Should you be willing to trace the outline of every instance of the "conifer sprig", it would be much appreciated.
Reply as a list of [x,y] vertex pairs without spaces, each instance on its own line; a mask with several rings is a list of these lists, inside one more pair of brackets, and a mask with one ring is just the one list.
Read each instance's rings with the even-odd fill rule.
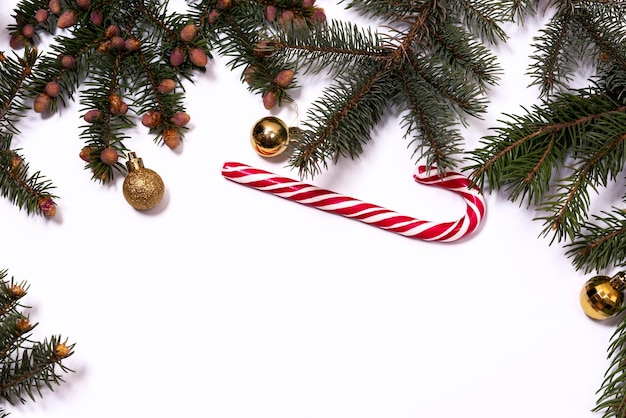
[[55,205],[53,200],[57,197],[51,193],[53,186],[50,180],[46,179],[39,171],[32,173],[19,149],[12,145],[14,135],[20,134],[17,123],[20,118],[24,116],[26,110],[25,101],[27,99],[24,87],[32,75],[32,71],[38,57],[37,50],[28,48],[22,56],[0,54],[0,195],[7,199],[17,207],[24,210],[29,214],[42,214],[46,216],[53,216],[55,212]]
[[[615,227],[620,217],[595,217],[588,212],[593,198],[602,188],[624,176],[626,133],[626,50],[623,42],[626,38],[626,7],[623,2],[579,1],[575,2],[553,1],[553,14],[534,42],[535,50],[529,72],[540,89],[540,104],[522,110],[520,115],[505,115],[509,119],[500,121],[501,126],[494,129],[495,134],[484,137],[479,148],[470,152],[472,178],[485,190],[505,189],[510,199],[539,211],[538,219],[544,222],[543,235],[552,235],[552,241],[574,244],[568,253],[577,268],[587,271],[596,270],[624,263],[617,249],[607,252],[607,245],[624,241],[623,231]],[[577,89],[572,86],[578,68],[586,65],[595,68],[589,88]],[[580,247],[594,243],[608,243],[595,249]],[[538,6],[536,2],[529,2],[523,7]],[[600,236],[602,229],[606,239]]]
[[497,82],[500,69],[494,56],[482,42],[498,42],[507,38],[499,25],[503,20],[505,5],[501,2],[475,3],[456,1],[427,0],[418,2],[352,1],[347,6],[368,15],[381,16],[388,20],[389,33],[372,33],[370,29],[357,29],[350,25],[332,22],[321,28],[310,28],[309,33],[299,30],[287,31],[272,40],[272,53],[268,59],[302,65],[301,71],[317,73],[325,69],[337,79],[310,108],[289,162],[303,177],[316,175],[328,167],[329,162],[337,162],[344,157],[357,158],[363,151],[363,144],[371,140],[370,133],[384,112],[393,109],[400,115],[402,125],[417,157],[443,171],[460,164],[461,136],[456,126],[460,122],[465,122],[467,115],[478,117],[486,110],[485,94],[488,88]]
[[[43,396],[45,390],[53,391],[55,387],[63,383],[64,375],[73,371],[63,362],[73,354],[74,346],[57,334],[40,341],[32,341],[32,331],[38,325],[32,322],[22,311],[27,307],[20,303],[28,290],[28,285],[25,281],[17,282],[13,278],[8,279],[7,270],[0,270],[0,397],[11,404],[23,403],[29,400],[35,401],[39,397]],[[0,405],[0,416],[5,417],[9,413]]]

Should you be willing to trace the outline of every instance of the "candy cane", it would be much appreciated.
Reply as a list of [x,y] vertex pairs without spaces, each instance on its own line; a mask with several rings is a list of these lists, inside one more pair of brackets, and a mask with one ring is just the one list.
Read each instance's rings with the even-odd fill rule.
[[225,162],[221,175],[230,180],[302,204],[357,220],[408,237],[428,241],[449,242],[459,240],[476,230],[485,214],[485,200],[478,188],[472,186],[467,178],[457,172],[445,172],[442,177],[434,170],[429,170],[424,166],[418,166],[413,176],[416,181],[422,184],[442,187],[457,193],[463,197],[467,206],[465,216],[453,222],[434,222],[417,219],[399,214],[393,211],[318,187],[235,162]]

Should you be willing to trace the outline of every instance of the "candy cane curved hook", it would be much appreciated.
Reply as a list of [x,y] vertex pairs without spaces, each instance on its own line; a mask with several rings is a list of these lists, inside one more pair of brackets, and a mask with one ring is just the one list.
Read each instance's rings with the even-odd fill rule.
[[450,242],[458,240],[474,232],[482,221],[486,210],[485,200],[479,189],[471,186],[471,182],[464,176],[456,172],[446,172],[440,176],[436,169],[418,166],[413,176],[417,182],[425,185],[441,187],[452,191],[462,196],[467,206],[465,215],[457,220],[450,222],[434,222],[422,220],[400,214],[385,208],[309,184],[278,175],[237,162],[225,162],[221,174],[229,180],[305,205],[353,219],[411,238],[428,241]]

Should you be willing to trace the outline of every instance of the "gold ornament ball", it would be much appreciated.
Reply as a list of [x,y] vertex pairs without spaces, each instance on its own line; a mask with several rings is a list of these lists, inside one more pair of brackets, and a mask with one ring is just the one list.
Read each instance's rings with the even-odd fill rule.
[[624,299],[623,290],[624,288],[623,275],[620,273],[612,278],[607,276],[596,276],[587,281],[580,292],[580,302],[584,311],[589,317],[599,320],[605,320],[614,316],[621,310]]
[[260,155],[264,157],[274,157],[280,155],[287,147],[289,143],[289,128],[280,118],[269,116],[261,119],[254,124],[251,133],[251,143],[254,150]]
[[123,184],[123,193],[126,200],[132,207],[138,210],[147,210],[156,206],[162,199],[165,189],[162,179],[155,171],[144,167],[142,159],[136,157],[135,153],[130,153],[127,163],[128,173]]

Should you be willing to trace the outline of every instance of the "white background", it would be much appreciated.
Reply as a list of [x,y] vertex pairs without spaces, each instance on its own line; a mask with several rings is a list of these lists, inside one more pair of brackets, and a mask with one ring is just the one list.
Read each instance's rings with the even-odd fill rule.
[[[59,333],[76,343],[75,354],[65,363],[75,370],[59,388],[34,402],[8,408],[13,417],[134,417],[163,416],[227,418],[449,418],[461,416],[488,418],[590,417],[606,367],[606,350],[615,325],[590,321],[579,308],[578,293],[588,276],[574,270],[561,247],[539,236],[542,225],[532,220],[535,214],[498,193],[487,194],[488,214],[480,230],[470,238],[454,244],[424,243],[294,203],[225,180],[220,172],[225,161],[238,161],[290,177],[298,176],[281,161],[263,160],[248,145],[251,124],[267,114],[258,96],[253,96],[226,65],[227,59],[216,56],[188,88],[186,106],[193,120],[183,145],[175,151],[155,145],[143,126],[136,129],[127,145],[164,178],[167,190],[161,206],[144,214],[128,206],[121,193],[122,178],[106,187],[92,182],[80,159],[79,110],[75,104],[47,118],[32,112],[19,125],[23,133],[14,140],[32,166],[53,180],[59,197],[57,218],[49,220],[31,216],[0,199],[1,268],[31,285],[26,299],[38,338]],[[359,161],[343,160],[311,183],[422,219],[452,221],[464,213],[463,199],[446,191],[418,185],[411,179],[415,164],[397,119],[388,113]],[[489,113],[466,130],[466,150],[472,149],[505,112],[515,113],[537,101],[526,72],[531,40],[543,23],[539,17],[522,26],[507,25],[510,43],[496,47],[504,71],[499,86],[491,90]],[[304,86],[296,95],[301,118],[329,80],[300,80]],[[330,1],[320,2],[329,17],[356,19],[355,15]],[[0,27],[10,23],[13,1],[1,3]],[[290,123],[296,119],[293,106],[276,113]],[[611,197],[593,206],[605,209],[613,202]],[[6,32],[0,38],[7,45]]]

